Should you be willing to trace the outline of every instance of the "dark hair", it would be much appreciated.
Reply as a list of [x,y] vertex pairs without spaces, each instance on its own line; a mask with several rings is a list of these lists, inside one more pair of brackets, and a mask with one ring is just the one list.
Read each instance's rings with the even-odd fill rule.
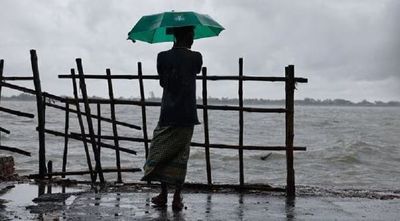
[[185,36],[189,33],[194,31],[194,26],[182,26],[184,27],[179,27],[167,28],[166,33],[168,34],[172,34],[177,39],[181,39],[185,38]]

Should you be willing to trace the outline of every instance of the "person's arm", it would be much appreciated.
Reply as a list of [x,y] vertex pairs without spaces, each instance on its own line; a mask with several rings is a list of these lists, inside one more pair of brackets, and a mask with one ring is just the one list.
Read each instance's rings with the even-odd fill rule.
[[197,52],[197,63],[195,68],[196,74],[199,74],[201,71],[201,69],[203,62],[201,53]]
[[163,66],[163,59],[161,53],[159,53],[157,57],[157,72],[159,76],[160,80],[159,81],[161,87],[165,87],[166,85],[166,79],[165,79],[166,77],[164,73],[165,69]]

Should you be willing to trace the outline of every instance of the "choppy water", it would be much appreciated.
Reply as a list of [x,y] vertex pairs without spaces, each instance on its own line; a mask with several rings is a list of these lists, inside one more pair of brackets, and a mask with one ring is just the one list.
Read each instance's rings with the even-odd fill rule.
[[[331,107],[297,106],[295,110],[295,146],[307,146],[307,152],[295,152],[296,184],[330,187],[381,189],[399,189],[400,173],[399,167],[400,157],[400,107]],[[32,152],[33,156],[29,157],[12,154],[16,162],[16,169],[19,174],[37,173],[38,168],[37,157],[38,147],[36,125],[36,119],[29,119],[0,113],[0,126],[12,131],[10,135],[2,134],[1,144],[16,147]],[[286,175],[286,164],[284,152],[274,152],[264,161],[259,158],[270,153],[265,151],[244,151],[245,183],[267,183],[284,186]],[[284,114],[275,114],[245,113],[244,143],[250,145],[284,145]],[[238,112],[209,111],[210,143],[238,144]],[[211,149],[212,180],[217,183],[239,183],[239,165],[237,151]],[[189,182],[206,182],[204,148],[192,147],[187,178]],[[61,170],[61,165],[64,142],[64,138],[46,135],[47,160],[53,160],[55,170]],[[123,167],[142,167],[144,160],[144,143],[120,142],[120,146],[136,150],[138,155],[121,154]],[[68,170],[87,168],[82,142],[71,140],[68,158]],[[118,120],[141,125],[141,111],[139,107],[125,106],[117,106],[117,116]],[[46,114],[46,128],[62,132],[64,128],[64,112],[48,107]],[[35,102],[2,101],[2,106],[32,113],[36,112]],[[148,130],[150,138],[157,121],[159,108],[148,107]],[[102,154],[103,167],[115,165],[115,151],[103,149]],[[121,136],[141,137],[143,132],[119,126],[118,131]],[[193,142],[203,142],[203,129],[201,125],[196,127]],[[138,181],[142,173],[131,174],[123,173],[123,181]],[[70,125],[71,131],[79,132],[76,117],[72,114]],[[103,122],[102,135],[111,135],[112,129],[110,124]],[[105,116],[109,116],[109,108],[105,105],[101,112]],[[110,180],[116,179],[115,173],[106,176]],[[199,118],[202,119],[202,112],[199,110]],[[94,106],[91,112],[96,112]]]

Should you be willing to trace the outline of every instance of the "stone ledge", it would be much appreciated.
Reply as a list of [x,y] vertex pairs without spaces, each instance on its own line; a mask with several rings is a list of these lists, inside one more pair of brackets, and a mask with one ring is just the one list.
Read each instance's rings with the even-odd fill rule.
[[13,176],[15,172],[15,170],[14,166],[15,166],[13,157],[11,156],[0,155],[0,180]]

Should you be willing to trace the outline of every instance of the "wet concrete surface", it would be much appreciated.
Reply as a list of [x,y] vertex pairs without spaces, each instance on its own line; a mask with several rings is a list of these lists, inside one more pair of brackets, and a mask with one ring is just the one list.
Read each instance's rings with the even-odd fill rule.
[[32,201],[30,196],[22,197],[26,200],[14,200],[15,196],[6,194],[14,194],[28,187],[26,183],[18,190],[20,184],[18,184],[0,197],[9,201],[1,214],[11,220],[136,220],[400,220],[400,193],[396,191],[329,190],[312,187],[298,187],[298,196],[294,199],[287,199],[283,193],[257,191],[241,193],[230,191],[206,191],[186,190],[184,194],[185,209],[180,212],[173,212],[171,206],[172,195],[170,195],[167,208],[156,208],[151,205],[150,200],[159,189],[134,186],[108,187],[99,191],[95,191],[76,187],[69,191],[59,192],[59,187],[52,187],[53,194],[44,194]]

